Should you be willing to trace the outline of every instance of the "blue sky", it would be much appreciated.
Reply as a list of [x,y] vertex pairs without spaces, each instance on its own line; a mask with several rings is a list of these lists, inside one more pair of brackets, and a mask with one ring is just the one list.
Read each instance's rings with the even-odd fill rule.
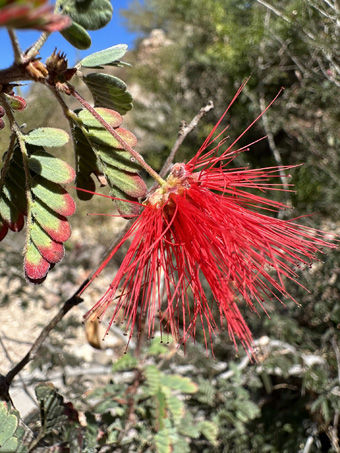
[[[124,18],[119,14],[119,10],[127,8],[131,0],[115,0],[112,2],[114,10],[111,22],[103,29],[96,31],[89,31],[92,41],[92,45],[88,50],[80,51],[74,48],[58,33],[53,33],[48,39],[41,52],[41,56],[44,61],[53,51],[56,47],[66,53],[70,64],[71,65],[85,56],[95,52],[112,46],[118,44],[128,44],[129,48],[133,47],[136,36],[128,31],[124,26]],[[8,35],[4,28],[0,28],[0,41],[1,45],[0,60],[0,69],[10,66],[13,62],[13,54],[12,49]],[[20,44],[23,50],[33,44],[40,35],[40,32],[26,30],[28,31],[17,31]]]

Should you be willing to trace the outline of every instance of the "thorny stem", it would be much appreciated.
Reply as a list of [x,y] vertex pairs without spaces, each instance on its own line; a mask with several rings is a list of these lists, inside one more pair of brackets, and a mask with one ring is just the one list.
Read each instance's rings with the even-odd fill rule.
[[107,123],[96,111],[79,93],[78,94],[72,85],[68,84],[68,86],[71,92],[71,95],[75,97],[100,123],[118,142],[122,145],[125,150],[129,152],[134,159],[139,163],[144,170],[148,172],[151,177],[157,181],[160,186],[165,186],[166,184],[165,180],[146,163],[143,157],[125,142],[116,131],[116,130]]

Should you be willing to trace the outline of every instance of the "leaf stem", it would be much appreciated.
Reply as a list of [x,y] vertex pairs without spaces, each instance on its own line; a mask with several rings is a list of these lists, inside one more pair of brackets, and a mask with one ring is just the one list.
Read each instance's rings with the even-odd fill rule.
[[146,170],[153,179],[157,181],[160,186],[166,186],[166,181],[146,163],[143,157],[123,140],[113,127],[110,126],[96,111],[79,93],[78,94],[72,85],[68,84],[72,96],[73,96],[82,104],[84,108],[88,110],[100,123],[118,142],[122,145],[125,150],[129,152],[134,159]]

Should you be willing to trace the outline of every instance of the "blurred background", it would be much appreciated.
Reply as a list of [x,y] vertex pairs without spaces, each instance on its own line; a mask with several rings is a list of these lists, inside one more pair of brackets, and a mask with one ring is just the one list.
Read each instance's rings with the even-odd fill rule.
[[[46,343],[40,356],[16,383],[13,398],[19,410],[34,420],[32,388],[37,381],[53,380],[84,416],[84,426],[101,426],[106,449],[93,451],[260,452],[339,452],[340,376],[340,354],[339,251],[327,252],[312,268],[299,271],[301,283],[309,292],[287,280],[287,289],[300,306],[291,301],[267,301],[265,307],[269,316],[242,312],[256,339],[258,363],[251,363],[243,350],[236,351],[226,331],[214,340],[214,358],[205,351],[198,331],[197,343],[178,353],[172,343],[165,347],[156,339],[144,346],[133,340],[128,355],[124,355],[126,342],[117,326],[102,343],[104,326],[82,326],[82,316],[108,285],[123,256],[123,251],[84,295],[84,302],[67,317]],[[160,170],[175,141],[182,121],[189,122],[210,99],[216,106],[186,139],[177,156],[177,161],[187,160],[193,156],[227,106],[244,79],[252,76],[227,116],[228,134],[232,141],[253,121],[284,86],[284,93],[242,139],[241,146],[267,136],[233,161],[234,166],[261,167],[304,164],[291,171],[288,182],[296,185],[293,192],[268,194],[291,206],[293,210],[282,213],[282,219],[309,215],[299,221],[334,234],[339,234],[340,178],[340,108],[340,5],[337,0],[147,0],[114,3],[114,28],[101,30],[97,48],[91,48],[88,53],[128,41],[130,50],[125,59],[133,67],[110,71],[124,80],[134,98],[134,109],[125,116],[125,126],[138,136],[137,149],[156,170]],[[41,287],[28,286],[23,277],[20,251],[22,244],[12,234],[2,243],[0,264],[1,312],[1,372],[5,373],[23,354],[40,332],[40,327],[76,289],[90,271],[99,264],[100,258],[125,223],[122,219],[86,215],[90,213],[110,213],[112,204],[97,197],[89,204],[77,200],[77,211],[71,220],[73,232],[64,261],[53,270]],[[36,126],[68,127],[59,111],[40,87],[26,88],[27,109],[19,115],[21,121]],[[167,391],[150,392],[153,366],[163,375],[174,374],[187,378],[197,386],[194,393],[180,389],[180,416],[171,407]],[[109,394],[111,403],[119,390],[124,396],[135,382],[142,383],[138,369],[143,375],[147,388],[138,402],[145,410],[132,408],[121,402],[99,406]],[[1,132],[1,149],[5,150],[8,130]],[[92,400],[89,392],[95,388],[105,389]],[[71,63],[82,57],[72,50],[69,59]],[[69,149],[65,157],[72,165],[72,155]],[[110,367],[120,358],[122,366]],[[117,435],[118,430],[125,430],[124,436]],[[282,185],[288,180],[282,175]],[[161,451],[162,440],[167,445]]]

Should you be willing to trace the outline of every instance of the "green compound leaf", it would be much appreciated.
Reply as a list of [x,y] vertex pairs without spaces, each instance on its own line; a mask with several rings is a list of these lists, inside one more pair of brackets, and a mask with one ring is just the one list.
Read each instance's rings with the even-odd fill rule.
[[97,30],[108,24],[112,17],[113,9],[109,0],[57,0],[57,6],[59,14],[64,14],[71,17],[72,21],[77,23],[87,30]]
[[28,163],[31,170],[52,182],[61,184],[65,184],[69,183],[73,181],[75,177],[75,173],[72,167],[71,167],[65,162],[48,153],[40,148],[32,149],[32,146],[27,148],[30,153],[30,157]]
[[105,174],[109,181],[111,186],[115,186],[125,193],[131,197],[136,198],[141,198],[145,196],[147,190],[147,186],[143,180],[140,176],[136,174],[118,170],[110,166],[106,166]]
[[148,394],[151,395],[156,395],[158,392],[160,388],[161,377],[161,373],[157,368],[156,366],[152,365],[149,366],[144,369],[144,374],[146,379],[146,383],[148,387]]
[[90,35],[87,32],[83,27],[75,22],[73,22],[71,26],[65,29],[60,32],[63,37],[73,46],[78,49],[82,50],[86,50],[90,47],[92,43]]
[[39,225],[38,223],[34,223],[30,232],[30,237],[33,242],[41,255],[46,260],[50,263],[56,263],[62,260],[64,253],[64,248],[62,243],[54,241]]
[[13,453],[17,452],[18,446],[18,440],[14,435],[17,429],[18,425],[18,418],[8,410],[7,405],[4,401],[0,401],[0,453]]
[[[123,120],[120,114],[113,110],[99,107],[94,109],[111,127],[116,128],[122,124]],[[83,109],[78,112],[78,116],[82,121],[85,126],[89,128],[97,128],[105,130],[101,123],[96,119],[94,117],[87,109]]]
[[128,353],[126,354],[125,354],[114,363],[112,367],[112,372],[124,371],[131,370],[137,368],[138,364],[138,362],[137,358],[133,356],[129,353]]
[[219,428],[217,424],[209,421],[203,421],[199,423],[198,428],[200,431],[213,446],[217,446],[218,444],[218,438]]
[[120,44],[109,48],[92,54],[84,58],[79,64],[84,67],[100,67],[103,65],[109,65],[116,61],[119,61],[125,54],[127,50],[128,46],[124,44]]
[[69,135],[64,130],[60,129],[47,127],[39,128],[33,130],[24,136],[25,141],[31,145],[53,147],[57,147],[65,145],[69,140]]
[[172,389],[181,391],[183,393],[196,393],[198,390],[198,385],[190,380],[189,378],[178,375],[169,375],[163,374],[161,377],[161,384],[166,387],[168,387]]
[[28,246],[26,252],[25,256],[24,263],[25,274],[28,279],[33,282],[41,282],[46,276],[50,268],[50,263],[42,257],[39,251],[32,241]]
[[170,438],[168,430],[165,428],[157,433],[154,438],[157,453],[171,453],[172,449],[171,441]]
[[130,93],[126,91],[127,87],[125,83],[118,78],[108,74],[98,73],[90,73],[82,79],[84,81],[92,93],[96,106],[100,107],[104,107],[118,111],[119,113],[123,115],[132,108],[132,97]]
[[54,240],[58,242],[64,242],[70,237],[71,233],[71,229],[68,221],[66,217],[62,216],[51,210],[45,205],[39,202],[40,201],[35,201],[31,209],[31,213],[34,220],[34,222],[38,222],[39,224],[50,237]]
[[75,211],[75,204],[72,198],[66,190],[59,185],[51,182],[37,175],[33,178],[32,183],[32,191],[34,195],[52,210],[61,215],[66,216],[71,216]]
[[67,421],[67,416],[65,412],[66,408],[63,399],[63,397],[59,394],[51,383],[44,383],[36,386],[35,391],[40,407],[41,427],[42,425],[43,434],[46,435],[55,430],[62,429]]

